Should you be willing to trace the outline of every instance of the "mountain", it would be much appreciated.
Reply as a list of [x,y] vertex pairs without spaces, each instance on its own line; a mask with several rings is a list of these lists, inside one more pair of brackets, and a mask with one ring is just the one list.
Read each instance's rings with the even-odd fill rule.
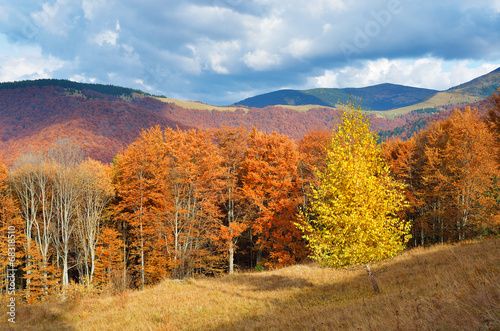
[[156,101],[140,91],[102,85],[81,84],[67,81],[40,80],[0,84],[0,155],[5,163],[10,164],[21,153],[31,150],[36,151],[59,140],[70,138],[77,140],[89,156],[102,161],[110,162],[116,154],[120,152],[137,138],[143,129],[155,126],[189,128],[188,126],[164,116],[148,105],[148,101]]
[[263,108],[268,106],[281,105],[305,105],[310,104],[324,106],[331,106],[331,103],[325,102],[320,98],[313,95],[309,95],[303,91],[293,90],[288,89],[286,90],[281,90],[268,93],[248,98],[237,103],[236,105],[259,108]]
[[492,95],[492,93],[497,92],[500,85],[500,67],[495,70],[485,75],[481,76],[463,84],[457,86],[449,89],[448,92],[459,93],[470,95],[478,97],[482,99],[486,98]]
[[107,85],[84,83],[80,83],[68,80],[54,79],[39,79],[37,80],[32,80],[0,83],[0,91],[30,87],[58,87],[63,88],[70,94],[72,94],[82,90],[93,91],[105,95],[109,95],[119,97],[126,97],[131,98],[134,94],[145,95],[151,95],[139,90],[111,85]]
[[249,107],[258,107],[260,108],[273,105],[315,105],[333,107],[338,106],[339,101],[344,104],[351,100],[360,101],[364,110],[380,110],[380,111],[407,106],[421,101],[438,92],[436,90],[417,88],[393,84],[381,84],[362,88],[321,88],[306,90],[280,90],[260,95],[245,99],[234,104],[243,105]]
[[[337,109],[326,107],[317,107],[306,112],[277,106],[261,108],[231,107],[216,107],[197,102],[185,102],[167,98],[150,96],[138,90],[95,84],[83,84],[61,80],[38,80],[0,84],[0,156],[7,165],[11,165],[21,153],[40,150],[62,139],[73,139],[81,145],[88,156],[106,162],[111,162],[116,155],[121,152],[139,136],[142,131],[156,125],[182,129],[197,128],[206,129],[241,126],[249,129],[255,127],[264,132],[275,131],[298,140],[313,129],[332,129],[336,126],[340,113]],[[401,119],[391,120],[374,117],[373,126],[376,130],[390,130],[405,123]]]
[[[0,156],[9,166],[20,154],[31,150],[36,151],[62,139],[75,139],[90,157],[109,163],[140,135],[142,131],[156,125],[182,129],[197,128],[206,129],[241,126],[249,129],[255,127],[264,132],[277,132],[298,140],[313,129],[332,129],[336,127],[341,112],[333,107],[338,100],[345,102],[352,96],[362,100],[363,108],[386,109],[409,104],[405,107],[371,113],[372,130],[382,132],[384,137],[396,134],[403,139],[435,117],[434,113],[475,101],[478,106],[485,108],[487,103],[478,102],[500,86],[500,69],[488,74],[444,92],[388,84],[352,89],[318,89],[303,91],[288,90],[272,92],[261,97],[257,96],[251,104],[260,106],[243,106],[219,107],[196,102],[189,102],[153,96],[138,90],[108,85],[78,83],[65,80],[48,79],[0,84]],[[286,106],[274,105],[264,107],[273,100]],[[304,103],[317,104],[310,106],[299,106]]]
[[251,97],[235,103],[235,105],[243,105],[249,107],[263,107],[273,105],[293,106],[304,105],[313,105],[335,107],[340,102],[345,103],[351,99],[355,101],[360,101],[363,109],[373,111],[384,111],[391,110],[391,113],[404,114],[413,110],[439,107],[474,102],[487,98],[500,87],[500,68],[460,85],[451,88],[446,91],[440,91],[386,83],[362,88],[322,88],[307,90],[281,90]]
[[390,112],[396,115],[406,114],[411,111],[422,109],[431,109],[441,110],[465,104],[480,102],[490,96],[500,88],[500,68],[497,69],[489,73],[476,78],[470,81],[451,88],[445,91],[439,92],[424,100],[418,103],[404,107],[393,109]]

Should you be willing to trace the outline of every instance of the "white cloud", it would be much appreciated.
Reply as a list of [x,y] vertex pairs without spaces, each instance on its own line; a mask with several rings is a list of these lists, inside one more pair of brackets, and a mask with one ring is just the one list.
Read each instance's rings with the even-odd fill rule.
[[84,17],[89,20],[93,20],[95,17],[95,13],[99,11],[100,9],[106,5],[106,1],[104,0],[83,0],[82,3],[82,8],[84,12]]
[[311,51],[313,44],[312,40],[306,39],[301,39],[293,38],[285,49],[285,51],[292,55],[293,57],[298,58],[302,58],[307,55]]
[[85,76],[84,75],[76,74],[72,76],[68,79],[71,81],[80,82],[85,82],[86,80]]
[[212,70],[219,74],[229,74],[229,70],[225,67],[223,63],[227,58],[224,54],[218,53],[213,53],[209,55],[209,63]]
[[0,81],[16,81],[30,79],[49,78],[56,71],[69,64],[68,63],[53,56],[44,54],[39,46],[31,46],[19,44],[11,44],[3,34],[0,34]]
[[95,42],[100,46],[104,46],[102,45],[106,43],[115,46],[117,40],[119,36],[117,32],[109,30],[105,30],[100,33],[95,37]]
[[[3,77],[19,77],[13,72],[28,73],[26,77],[55,74],[59,77],[94,77],[97,82],[136,87],[147,85],[157,93],[214,102],[237,101],[228,99],[257,91],[264,92],[287,86],[299,87],[308,86],[364,86],[386,82],[442,89],[459,84],[495,68],[494,63],[500,63],[499,40],[500,0],[423,1],[399,1],[399,9],[390,11],[396,0],[288,0],[216,0],[205,2],[198,0],[172,1],[150,0],[146,7],[143,2],[132,0],[45,0],[41,1],[3,1],[0,6],[0,28],[12,43],[5,48],[0,39],[0,52]],[[344,55],[340,46],[343,42],[356,46],[359,35],[378,24],[380,32],[370,35],[369,42],[349,59]],[[31,55],[13,50],[14,40],[20,45],[32,45],[39,50]],[[12,73],[4,63],[13,64]],[[135,82],[136,78],[142,79],[142,84]],[[41,68],[36,70],[30,61]],[[117,74],[109,77],[109,71]]]
[[498,14],[500,11],[500,0],[492,0],[492,6],[496,11]]
[[50,4],[46,3],[44,3],[41,11],[39,11],[31,13],[31,16],[34,21],[35,24],[39,27],[43,27],[48,26],[57,14],[58,10],[59,10],[59,6],[57,3],[51,6]]
[[251,68],[258,71],[267,70],[275,66],[280,64],[280,57],[276,54],[271,54],[264,50],[260,49],[253,52],[249,52],[243,56],[243,60],[246,65]]
[[337,79],[339,74],[331,70],[325,70],[325,73],[321,76],[313,77],[312,83],[314,87],[321,88],[335,88],[339,87]]
[[304,7],[308,8],[309,12],[311,13],[313,17],[317,17],[330,14],[333,12],[341,12],[347,9],[347,7],[342,0],[326,0],[308,1],[306,0],[299,4],[298,8]]
[[23,52],[23,56],[19,57],[9,57],[0,55],[0,81],[16,81],[30,79],[50,78],[53,72],[63,67],[65,62],[51,56],[45,57],[38,50],[31,53],[27,52]]
[[205,26],[217,24],[220,24],[221,20],[225,19],[232,20],[237,14],[230,9],[223,7],[219,7],[223,3],[215,1],[212,6],[189,5],[182,9],[179,15],[181,15],[185,21],[191,25],[201,26]]
[[242,23],[246,33],[244,41],[247,47],[254,50],[261,49],[265,49],[266,51],[270,51],[279,48],[280,42],[281,44],[286,37],[288,40],[288,28],[284,21],[280,17],[274,16],[268,16],[260,18],[247,20]]
[[323,75],[312,77],[308,83],[314,87],[362,87],[385,83],[391,83],[440,90],[445,90],[454,86],[464,83],[494,70],[500,66],[500,64],[484,63],[472,63],[468,60],[456,61],[445,61],[441,59],[431,58],[424,58],[413,60],[392,60],[384,59],[364,61],[363,65],[359,67],[348,66],[337,70],[325,70]]
[[[236,68],[237,56],[240,52],[241,46],[237,40],[231,41],[226,41],[218,42],[213,40],[203,39],[194,44],[185,45],[192,53],[194,57],[190,58],[183,56],[175,56],[175,62],[183,64],[182,65],[190,74],[195,73],[199,73],[200,68],[212,70],[220,74],[227,74],[231,73],[231,69]],[[195,68],[186,68],[186,65],[190,65]]]

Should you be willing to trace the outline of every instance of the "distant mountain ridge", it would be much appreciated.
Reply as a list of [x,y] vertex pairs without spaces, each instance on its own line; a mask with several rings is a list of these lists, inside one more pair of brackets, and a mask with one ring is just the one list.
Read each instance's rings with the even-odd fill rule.
[[280,90],[267,93],[248,98],[235,103],[235,105],[242,105],[248,107],[260,107],[280,105],[305,105],[309,104],[323,106],[336,107],[339,101],[344,104],[351,99],[355,101],[360,101],[364,110],[381,111],[407,107],[421,103],[432,98],[440,93],[446,92],[447,98],[451,92],[456,102],[460,103],[480,100],[490,96],[500,87],[500,67],[496,70],[442,92],[437,90],[386,83],[360,88],[321,88],[306,90]]
[[500,67],[485,75],[476,78],[470,81],[451,88],[446,91],[451,92],[460,93],[472,95],[479,97],[483,99],[492,95],[492,93],[497,92],[498,88],[500,85]]
[[364,109],[369,110],[386,110],[410,105],[423,100],[438,92],[438,91],[429,89],[417,88],[394,84],[385,83],[383,84],[360,88],[321,88],[306,90],[280,90],[248,98],[234,104],[259,108],[276,105],[307,105],[307,104],[331,107],[337,107],[339,102],[345,103],[351,99],[355,101],[361,101]]
[[259,108],[264,108],[268,106],[279,105],[302,105],[311,104],[323,106],[331,106],[331,104],[322,100],[321,98],[314,95],[306,93],[303,91],[289,89],[285,89],[264,94],[254,97],[249,98],[234,104],[240,106],[245,106]]
[[106,95],[132,97],[135,92],[135,94],[150,95],[150,94],[140,90],[117,86],[112,85],[108,85],[88,83],[81,83],[69,80],[55,79],[39,79],[35,80],[30,80],[0,83],[0,90],[5,90],[29,87],[60,87],[66,89],[78,91],[88,90],[100,93]]
[[361,100],[363,109],[392,109],[371,113],[371,127],[385,137],[396,135],[402,139],[407,138],[430,121],[446,117],[449,110],[469,105],[487,110],[488,102],[484,99],[500,87],[500,68],[492,72],[443,92],[392,84],[381,84],[363,88],[341,89],[316,89],[304,91],[290,90],[274,91],[253,100],[263,102],[244,107],[217,107],[201,103],[183,102],[173,99],[152,97],[143,91],[118,86],[80,83],[66,80],[47,79],[7,83],[0,83],[0,156],[8,166],[22,153],[31,150],[35,151],[61,139],[71,138],[76,140],[91,157],[106,162],[111,162],[113,158],[137,138],[142,131],[156,125],[182,129],[196,128],[205,129],[232,127],[256,128],[264,132],[277,132],[298,140],[313,129],[331,130],[335,128],[341,113],[335,106],[339,100],[344,103],[352,98],[356,101]]

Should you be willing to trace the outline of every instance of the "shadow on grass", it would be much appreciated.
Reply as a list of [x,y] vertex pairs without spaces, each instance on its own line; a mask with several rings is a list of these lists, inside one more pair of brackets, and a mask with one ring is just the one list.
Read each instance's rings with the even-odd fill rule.
[[269,291],[278,289],[281,282],[283,288],[294,286],[299,290],[286,297],[264,301],[256,310],[237,317],[231,322],[221,324],[213,330],[335,330],[345,329],[364,330],[500,330],[500,240],[496,239],[478,243],[436,247],[410,251],[401,256],[374,266],[382,293],[375,295],[365,270],[349,270],[345,279],[332,279],[330,282],[318,285],[301,278],[273,275],[258,277],[228,277],[227,282],[246,282],[245,286],[256,291]]
[[69,331],[76,330],[70,321],[66,320],[65,316],[69,316],[71,311],[78,305],[78,301],[57,302],[45,302],[40,304],[28,306],[29,305],[24,305],[17,308],[16,315],[15,324],[8,322],[7,319],[0,321],[0,330],[37,330],[50,331],[54,330]]
[[226,283],[238,284],[247,287],[251,291],[272,291],[284,289],[299,288],[309,288],[314,286],[312,283],[302,278],[277,275],[270,275],[262,273],[255,273],[251,278],[246,275],[241,276],[237,275],[225,277],[219,281],[223,284]]

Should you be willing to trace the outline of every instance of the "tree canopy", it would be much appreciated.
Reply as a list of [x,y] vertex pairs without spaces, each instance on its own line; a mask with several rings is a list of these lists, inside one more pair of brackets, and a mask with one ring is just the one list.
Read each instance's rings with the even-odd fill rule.
[[349,103],[348,110],[344,111],[340,125],[334,133],[327,149],[326,166],[323,171],[318,171],[319,187],[312,187],[312,198],[311,207],[298,224],[308,242],[312,253],[311,257],[319,261],[322,265],[337,267],[356,264],[365,264],[393,256],[403,249],[409,238],[410,223],[400,221],[396,214],[406,205],[402,191],[404,186],[396,182],[390,175],[389,169],[382,157],[380,146],[377,146],[375,135],[370,132],[367,118],[360,109]]

